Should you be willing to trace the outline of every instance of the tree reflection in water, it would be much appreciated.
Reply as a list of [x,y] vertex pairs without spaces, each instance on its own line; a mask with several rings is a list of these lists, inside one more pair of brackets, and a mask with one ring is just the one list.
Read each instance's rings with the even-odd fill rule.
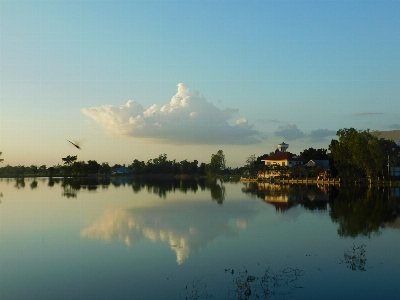
[[218,179],[207,179],[205,183],[206,188],[210,189],[211,193],[211,196],[212,200],[216,200],[218,204],[220,204],[221,205],[225,199],[225,188],[223,184],[223,181]]
[[35,178],[31,183],[30,185],[31,189],[36,189],[38,185],[38,183]]
[[371,234],[380,234],[380,229],[397,220],[400,214],[400,198],[398,194],[398,188],[391,188],[356,186],[346,187],[307,185],[284,185],[264,183],[251,182],[244,185],[242,191],[275,206],[278,212],[283,212],[299,205],[306,209],[311,211],[320,210],[328,210],[332,221],[338,224],[338,234],[343,237],[350,237],[365,236],[370,237]]
[[62,196],[69,198],[76,198],[79,191],[82,189],[90,191],[96,191],[100,187],[104,187],[110,185],[110,179],[106,178],[71,178],[51,179],[50,177],[48,185],[54,186],[54,183],[58,183],[61,182],[61,186],[63,189]]
[[397,197],[390,196],[390,190],[376,187],[366,188],[368,187],[347,187],[339,190],[338,194],[331,203],[331,208],[330,215],[333,221],[339,225],[338,234],[343,237],[350,237],[365,236],[370,237],[371,234],[380,234],[380,229],[385,227],[385,223],[390,223],[395,221],[400,214],[400,203]]
[[[389,226],[394,226],[399,219],[400,211],[400,188],[391,188],[356,186],[340,187],[324,185],[320,186],[314,185],[289,185],[251,182],[243,185],[242,192],[253,197],[259,198],[275,207],[277,211],[281,213],[298,206],[310,211],[328,211],[333,222],[338,224],[338,234],[343,237],[369,236],[373,234],[380,234],[380,229]],[[132,177],[107,177],[85,178],[55,178],[49,177],[47,185],[51,187],[60,184],[62,188],[62,196],[69,198],[77,198],[80,190],[95,191],[99,188],[106,189],[111,185],[115,187],[124,186],[131,186],[134,193],[145,190],[162,198],[167,198],[169,193],[177,191],[184,193],[191,192],[195,193],[199,190],[210,192],[211,199],[222,205],[226,196],[224,183],[222,179],[191,178],[159,177],[144,178]],[[5,179],[6,182],[14,182],[14,188],[23,189],[27,181],[31,189],[35,189],[41,184],[35,179],[17,178],[13,179]]]
[[24,188],[25,186],[25,178],[23,177],[17,177],[19,178],[15,178],[15,183],[14,187],[18,188],[16,189]]
[[[168,193],[179,191],[183,193],[191,192],[195,193],[200,189],[204,191],[209,189],[212,200],[216,200],[218,204],[222,204],[225,198],[225,192],[224,181],[220,179],[190,178],[160,177],[150,177],[146,178],[130,177],[119,177],[109,178],[111,177],[81,178],[71,177],[57,178],[49,177],[47,185],[50,187],[60,184],[62,188],[62,196],[69,198],[77,198],[78,194],[80,190],[95,191],[99,188],[106,189],[111,185],[115,187],[126,186],[131,186],[134,194],[146,189],[148,193],[157,195],[161,198],[167,198]],[[25,187],[25,183],[24,178],[15,178],[15,187],[19,189]],[[38,183],[35,179],[30,185],[32,189],[38,187]]]
[[[256,299],[266,299],[277,296],[282,297],[289,296],[297,289],[302,287],[297,286],[297,280],[304,275],[304,271],[297,268],[285,268],[276,273],[269,267],[266,268],[263,268],[263,272],[260,274],[252,273],[245,269],[225,269],[224,276],[228,276],[231,282],[228,286],[227,295],[227,299],[241,299],[245,300]],[[185,299],[206,299],[213,298],[213,293],[209,290],[213,279],[212,276],[203,276],[202,278],[193,280],[187,284],[184,291],[185,295]]]

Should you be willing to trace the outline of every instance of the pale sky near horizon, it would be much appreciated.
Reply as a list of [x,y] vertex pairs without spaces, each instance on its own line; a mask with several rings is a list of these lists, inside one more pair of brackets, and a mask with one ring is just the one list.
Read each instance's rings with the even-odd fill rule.
[[[297,153],[308,148],[327,148],[338,129],[350,127],[383,131],[400,129],[400,1],[384,1],[163,1],[5,1],[0,2],[0,151],[5,165],[52,165],[62,163],[61,158],[70,155],[78,155],[78,160],[128,164],[137,159],[146,161],[165,152],[169,159],[209,162],[211,155],[221,149],[225,153],[228,166],[235,167],[244,165],[246,157],[252,154],[261,155],[275,150],[278,143],[288,142],[290,152]],[[76,150],[67,140],[82,142],[82,150]]]

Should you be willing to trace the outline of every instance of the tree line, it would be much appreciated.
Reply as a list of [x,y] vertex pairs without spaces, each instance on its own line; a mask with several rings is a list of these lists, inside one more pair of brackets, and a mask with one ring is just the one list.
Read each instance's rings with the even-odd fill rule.
[[12,166],[8,165],[4,167],[0,168],[0,176],[14,177],[35,176],[78,176],[101,175],[110,175],[117,170],[123,168],[125,174],[144,175],[193,175],[213,177],[224,175],[240,174],[242,168],[233,169],[226,166],[226,160],[222,150],[219,150],[216,154],[212,154],[209,163],[199,163],[198,160],[188,161],[187,159],[180,161],[168,159],[167,154],[160,154],[157,158],[150,159],[146,162],[135,159],[128,166],[117,164],[110,166],[108,162],[99,163],[95,160],[79,161],[77,155],[72,156],[70,155],[62,158],[62,164],[58,164],[48,168],[44,165],[40,166],[33,165],[29,166],[17,165],[19,166]]
[[[353,128],[345,128],[337,131],[337,139],[332,139],[328,149],[320,149],[308,148],[301,152],[299,156],[304,162],[311,160],[329,160],[331,177],[338,177],[344,180],[357,180],[361,178],[367,178],[371,180],[384,179],[390,177],[390,167],[400,166],[400,147],[393,141],[380,138],[377,133],[366,130],[357,130]],[[305,178],[317,176],[323,169],[319,167],[310,168],[303,165],[296,165],[292,167],[275,165],[266,165],[262,160],[276,152],[272,152],[257,157],[253,154],[246,159],[246,164],[242,167],[233,169],[226,166],[226,157],[220,149],[217,153],[211,155],[209,163],[200,163],[196,160],[190,161],[186,160],[178,161],[168,159],[165,153],[145,162],[136,159],[125,168],[137,175],[152,175],[165,174],[178,175],[182,174],[214,177],[224,175],[234,175],[238,174],[250,177],[257,177],[261,172],[264,176],[270,173],[284,177]],[[63,165],[59,164],[48,168],[44,165],[39,167],[35,165],[27,166],[7,166],[0,168],[0,176],[16,177],[27,176],[59,176],[72,175],[76,176],[101,175],[109,175],[118,168],[126,166],[117,164],[111,166],[106,162],[99,164],[96,160],[78,161],[77,156],[68,156],[62,158]]]
[[[319,149],[310,148],[300,152],[299,158],[305,163],[312,159],[315,160],[328,160],[331,174],[330,177],[338,177],[344,180],[357,180],[364,178],[371,180],[389,179],[390,175],[390,167],[400,167],[400,146],[393,141],[380,138],[378,133],[368,130],[357,130],[353,128],[345,128],[337,131],[337,139],[332,139],[328,149],[323,148]],[[276,153],[271,151],[269,154],[265,154],[257,157],[253,154],[246,159],[246,169],[245,176],[252,177],[257,177],[260,175],[276,174],[281,177],[304,178],[318,176],[324,169],[321,167],[308,167],[302,164],[291,167],[278,165],[266,165],[262,160]]]
[[350,179],[368,178],[369,180],[384,179],[390,177],[390,167],[396,167],[400,165],[400,146],[393,141],[384,139],[379,137],[378,133],[367,130],[357,130],[353,128],[345,128],[337,131],[338,139],[333,139],[329,145],[330,155],[333,162],[334,166],[341,178]]

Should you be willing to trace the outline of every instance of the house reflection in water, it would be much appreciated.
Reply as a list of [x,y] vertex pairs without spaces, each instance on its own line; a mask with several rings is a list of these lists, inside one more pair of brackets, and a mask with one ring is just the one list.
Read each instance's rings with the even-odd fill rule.
[[293,199],[290,195],[280,195],[276,196],[266,195],[264,201],[270,204],[274,205],[277,211],[282,212],[287,210],[294,206],[298,206],[298,202]]
[[246,187],[242,189],[243,192],[255,195],[259,198],[275,207],[277,212],[283,212],[293,207],[300,205],[309,210],[326,210],[330,197],[330,193],[329,186],[323,185],[319,186],[315,185],[295,185],[285,184],[287,185],[269,183],[247,182]]

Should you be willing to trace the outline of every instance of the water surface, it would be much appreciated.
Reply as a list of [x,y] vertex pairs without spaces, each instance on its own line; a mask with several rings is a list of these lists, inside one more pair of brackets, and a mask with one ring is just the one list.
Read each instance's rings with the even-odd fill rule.
[[289,186],[246,184],[235,182],[181,180],[145,181],[129,178],[103,179],[25,178],[25,179],[0,179],[0,299],[206,299],[212,297],[216,299],[335,299],[340,298],[389,299],[396,298],[400,292],[398,282],[400,262],[398,255],[400,248],[400,193],[398,189],[339,188],[296,185]]

